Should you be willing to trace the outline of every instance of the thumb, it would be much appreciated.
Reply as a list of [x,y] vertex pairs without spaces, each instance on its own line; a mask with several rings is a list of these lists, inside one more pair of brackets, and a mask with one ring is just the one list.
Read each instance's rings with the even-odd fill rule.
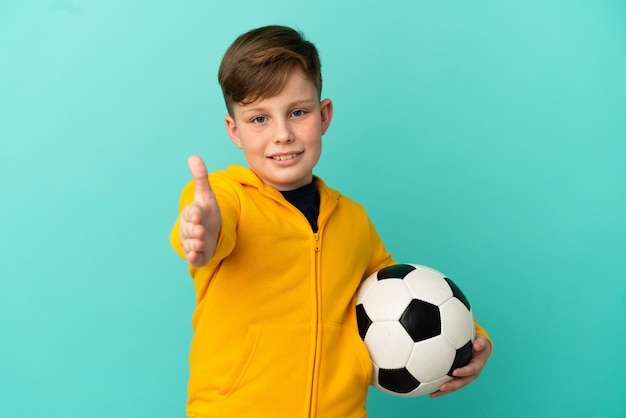
[[206,167],[202,159],[199,156],[193,155],[188,160],[188,165],[193,178],[195,189],[194,200],[198,202],[206,202],[207,200],[212,198],[212,191],[208,179],[208,175]]

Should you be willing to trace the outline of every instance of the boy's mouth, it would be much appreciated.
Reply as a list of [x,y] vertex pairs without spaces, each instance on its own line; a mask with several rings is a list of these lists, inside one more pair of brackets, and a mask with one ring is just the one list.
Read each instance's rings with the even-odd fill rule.
[[268,158],[270,158],[279,161],[283,161],[293,159],[299,156],[303,152],[296,152],[298,153],[285,154],[273,155]]

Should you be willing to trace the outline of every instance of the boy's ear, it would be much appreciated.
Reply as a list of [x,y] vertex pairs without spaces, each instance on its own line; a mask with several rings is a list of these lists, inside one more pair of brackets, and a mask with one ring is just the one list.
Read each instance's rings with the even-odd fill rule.
[[324,135],[329,126],[332,119],[333,111],[333,102],[329,99],[325,99],[320,102],[321,121],[322,125],[322,135]]
[[240,149],[242,149],[242,145],[238,135],[237,127],[234,118],[229,115],[228,114],[225,118],[225,123],[227,132],[229,136],[236,146]]

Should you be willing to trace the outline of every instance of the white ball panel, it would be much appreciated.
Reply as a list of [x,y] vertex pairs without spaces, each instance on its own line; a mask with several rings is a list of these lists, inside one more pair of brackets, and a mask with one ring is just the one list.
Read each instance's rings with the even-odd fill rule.
[[387,321],[385,322],[376,322],[371,325],[368,330],[364,340],[370,354],[373,363],[382,368],[386,368],[391,369],[404,367],[407,363],[412,352],[414,343],[406,331],[398,321]]
[[403,280],[399,279],[386,279],[377,282],[364,296],[361,302],[367,314],[372,321],[377,321],[398,320],[412,299],[412,297]]
[[440,306],[441,321],[442,325],[442,335],[449,340],[456,350],[460,348],[473,338],[474,329],[475,327],[471,313],[459,299],[452,298]]
[[408,274],[404,279],[411,294],[414,298],[419,299],[438,306],[453,296],[452,292],[442,273],[424,266],[417,265],[413,265],[416,269]]
[[438,336],[415,344],[406,367],[420,382],[428,382],[447,374],[453,364],[456,353],[456,351],[444,337]]

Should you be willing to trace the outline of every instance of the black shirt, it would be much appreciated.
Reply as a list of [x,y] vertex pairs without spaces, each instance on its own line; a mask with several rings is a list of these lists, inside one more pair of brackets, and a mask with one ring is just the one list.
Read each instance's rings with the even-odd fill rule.
[[315,180],[310,183],[295,190],[285,191],[281,191],[286,200],[289,202],[303,213],[311,225],[313,232],[317,232],[318,228],[317,221],[319,215],[320,199],[320,195]]

